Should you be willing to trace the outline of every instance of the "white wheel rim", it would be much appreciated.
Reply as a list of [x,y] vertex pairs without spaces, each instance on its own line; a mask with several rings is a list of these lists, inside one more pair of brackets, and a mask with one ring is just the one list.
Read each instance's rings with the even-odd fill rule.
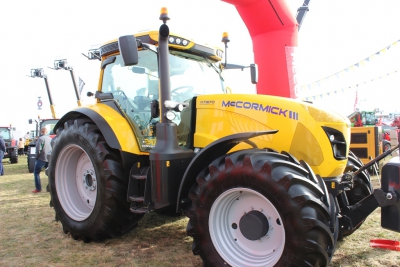
[[68,145],[62,149],[57,160],[55,171],[55,181],[56,189],[59,201],[63,209],[69,217],[76,221],[82,221],[88,218],[92,212],[97,199],[97,180],[95,171],[91,159],[83,149],[76,145]]
[[[209,217],[209,232],[214,246],[221,257],[231,266],[273,266],[278,262],[282,255],[285,243],[285,234],[283,222],[278,212],[270,201],[265,197],[256,191],[246,188],[235,188],[224,192],[216,199],[212,206]],[[234,224],[239,225],[240,220],[244,214],[253,210],[260,211],[268,219],[269,229],[266,236],[254,241],[246,238],[242,233],[239,227],[233,228]]]

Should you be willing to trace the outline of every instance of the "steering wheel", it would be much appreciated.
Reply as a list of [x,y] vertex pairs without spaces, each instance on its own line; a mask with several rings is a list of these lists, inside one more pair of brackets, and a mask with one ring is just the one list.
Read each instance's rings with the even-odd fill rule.
[[[177,98],[178,96],[178,99],[180,95],[184,95],[193,91],[193,86],[187,85],[183,86],[181,86],[176,88],[172,90],[171,91],[171,98]],[[177,92],[184,89],[187,89],[181,92]]]

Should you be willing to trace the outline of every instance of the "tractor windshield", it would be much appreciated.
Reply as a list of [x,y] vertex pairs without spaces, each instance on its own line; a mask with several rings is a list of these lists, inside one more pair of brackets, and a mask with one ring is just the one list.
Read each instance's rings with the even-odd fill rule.
[[1,135],[3,139],[6,140],[7,140],[11,139],[10,132],[8,128],[0,128],[0,137]]
[[[143,150],[150,150],[155,144],[155,135],[153,132],[153,127],[159,120],[159,118],[153,119],[150,114],[150,104],[152,100],[159,100],[158,81],[158,64],[157,53],[151,50],[141,50],[139,53],[139,63],[134,66],[124,66],[121,56],[117,55],[114,63],[108,64],[103,71],[102,92],[111,92],[121,108],[131,120],[137,136]],[[217,67],[202,57],[171,51],[170,58],[170,78],[171,100],[179,102],[189,102],[195,95],[210,94],[224,93],[224,85],[221,76]],[[184,112],[181,114],[177,113],[174,122],[178,125],[178,135],[182,137],[182,144],[185,145],[187,139],[184,134],[180,133],[179,129],[186,129],[183,131],[188,133],[189,122],[182,122],[181,116]]]
[[55,133],[53,131],[54,126],[55,126],[58,121],[58,119],[49,119],[47,120],[43,120],[41,123],[41,128],[45,128],[47,129],[47,133],[50,135],[54,135]]
[[375,125],[376,123],[376,117],[374,112],[362,112],[362,121],[364,125]]

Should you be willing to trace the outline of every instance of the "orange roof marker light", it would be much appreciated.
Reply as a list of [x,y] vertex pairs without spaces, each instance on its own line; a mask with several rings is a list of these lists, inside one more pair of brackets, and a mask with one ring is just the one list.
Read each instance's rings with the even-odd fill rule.
[[230,42],[228,32],[223,32],[222,36],[222,40],[221,41],[226,44],[226,43]]
[[168,16],[168,9],[166,7],[162,7],[160,13],[160,17],[159,19],[163,21],[165,24],[167,19],[168,21],[170,18]]
[[222,40],[220,40],[224,43],[225,47],[225,63],[224,65],[226,68],[227,64],[227,50],[228,46],[227,43],[230,42],[228,34],[228,32],[223,32],[222,36]]

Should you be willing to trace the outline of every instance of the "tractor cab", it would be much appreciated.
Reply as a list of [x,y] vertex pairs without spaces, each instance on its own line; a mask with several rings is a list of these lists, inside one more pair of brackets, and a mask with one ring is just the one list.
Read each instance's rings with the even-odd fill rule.
[[[121,109],[129,119],[134,130],[142,151],[148,151],[154,148],[156,141],[155,126],[160,120],[160,116],[152,114],[152,106],[157,108],[160,100],[159,77],[158,31],[150,31],[135,35],[137,47],[129,48],[138,53],[138,60],[137,64],[125,66],[122,54],[116,54],[118,47],[114,41],[102,46],[100,52],[103,58],[102,71],[101,92],[110,96],[119,103]],[[201,45],[179,35],[171,34],[168,39],[169,55],[170,100],[177,103],[185,103],[182,111],[178,112],[171,110],[174,114],[172,121],[178,125],[178,141],[180,145],[186,146],[188,142],[188,134],[190,130],[190,112],[192,99],[198,95],[227,93],[222,72],[224,68],[234,68],[235,65],[228,65],[220,63],[223,53],[220,48]]]

